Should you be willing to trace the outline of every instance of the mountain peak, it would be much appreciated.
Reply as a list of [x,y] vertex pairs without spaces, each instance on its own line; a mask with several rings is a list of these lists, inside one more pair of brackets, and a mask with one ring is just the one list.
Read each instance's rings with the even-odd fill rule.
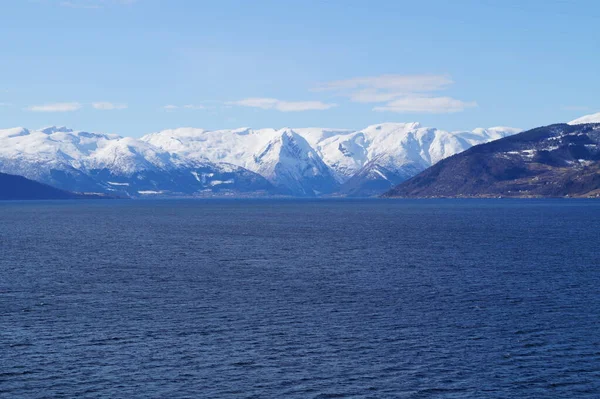
[[233,130],[232,132],[239,135],[246,135],[251,133],[252,132],[252,128],[248,127],[241,127]]
[[25,136],[30,134],[29,130],[23,127],[17,127],[13,128],[5,129],[0,130],[0,137],[10,138],[13,137]]
[[600,112],[598,113],[583,116],[574,120],[570,122],[568,122],[569,125],[573,125],[591,123],[600,123]]
[[363,130],[373,130],[377,131],[382,130],[396,130],[400,129],[407,130],[412,130],[417,129],[423,126],[418,122],[386,122],[384,123],[376,124],[368,126]]
[[40,131],[46,134],[50,134],[59,132],[64,133],[72,133],[74,129],[71,129],[65,126],[58,126],[60,127],[54,126],[51,126],[40,129]]

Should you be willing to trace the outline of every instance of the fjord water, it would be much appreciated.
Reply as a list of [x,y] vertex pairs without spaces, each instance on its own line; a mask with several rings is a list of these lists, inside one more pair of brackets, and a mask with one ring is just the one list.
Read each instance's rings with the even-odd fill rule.
[[0,203],[0,396],[17,398],[102,397],[318,398],[339,397],[370,398],[600,398],[600,201],[586,200],[305,200],[208,200],[204,201],[89,201]]

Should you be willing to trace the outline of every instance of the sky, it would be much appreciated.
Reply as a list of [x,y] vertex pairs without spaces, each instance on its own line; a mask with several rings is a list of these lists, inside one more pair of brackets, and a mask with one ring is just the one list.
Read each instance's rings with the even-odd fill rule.
[[243,127],[324,127],[358,129],[382,122],[415,122],[447,130],[470,130],[477,127],[506,126],[526,128],[568,121],[600,110],[600,1],[520,0],[403,1],[399,0],[276,0],[270,1],[192,0],[3,0],[0,6],[0,128],[63,125],[79,130],[114,133],[134,137],[168,128],[189,127],[216,129]]

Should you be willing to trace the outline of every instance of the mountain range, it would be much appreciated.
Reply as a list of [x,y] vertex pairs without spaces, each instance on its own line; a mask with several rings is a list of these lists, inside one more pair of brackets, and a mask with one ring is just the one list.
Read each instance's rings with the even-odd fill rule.
[[595,116],[584,117],[566,124],[557,124],[538,128],[488,143],[475,146],[461,153],[443,160],[416,176],[402,183],[384,195],[386,197],[600,197],[600,123],[586,123],[590,122],[600,122],[600,113]]
[[273,186],[260,175],[230,164],[192,161],[167,152],[138,139],[113,135],[76,131],[63,127],[51,127],[36,131],[20,128],[0,130],[0,172],[24,176],[68,191],[106,193],[132,197],[147,195],[203,195],[251,192],[255,194],[270,190]]
[[111,134],[93,133],[55,126],[37,130],[18,128],[0,130],[0,172],[24,176],[68,191],[101,193],[131,197],[156,196],[247,196],[270,195],[309,196],[365,196],[378,195],[443,159],[473,146],[518,133],[519,129],[502,127],[456,132],[424,127],[417,123],[387,123],[370,126],[358,131],[339,129],[312,128],[254,129],[247,128],[211,131],[193,128],[181,128],[156,132],[138,139]]

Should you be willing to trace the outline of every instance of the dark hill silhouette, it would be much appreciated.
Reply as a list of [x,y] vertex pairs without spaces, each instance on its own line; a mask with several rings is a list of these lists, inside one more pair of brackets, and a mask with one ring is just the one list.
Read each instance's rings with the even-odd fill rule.
[[103,198],[100,196],[75,193],[58,189],[48,185],[44,184],[19,176],[0,173],[0,200],[34,200],[57,199],[72,199],[95,198]]

